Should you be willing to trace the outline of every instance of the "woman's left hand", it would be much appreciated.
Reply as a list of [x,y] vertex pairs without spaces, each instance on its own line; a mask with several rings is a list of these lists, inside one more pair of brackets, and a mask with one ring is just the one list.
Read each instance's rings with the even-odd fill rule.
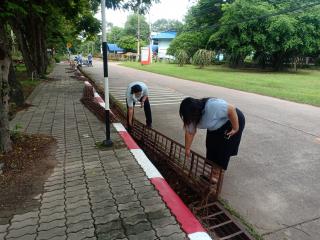
[[229,138],[236,134],[238,131],[238,129],[230,129],[232,130],[225,134],[229,137],[227,138]]

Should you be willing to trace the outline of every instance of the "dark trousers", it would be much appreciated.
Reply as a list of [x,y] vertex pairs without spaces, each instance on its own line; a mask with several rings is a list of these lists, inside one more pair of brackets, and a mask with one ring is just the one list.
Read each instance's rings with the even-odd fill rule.
[[[146,125],[149,127],[153,126],[152,125],[152,115],[150,103],[148,98],[148,96],[144,102],[144,110],[146,121]],[[127,111],[127,124],[129,128],[129,115]],[[140,102],[142,101],[142,97],[139,101]],[[128,105],[127,104],[127,109],[129,109]],[[133,113],[133,118],[134,116],[134,111]],[[135,102],[134,105],[135,107]]]
[[[225,170],[227,169],[229,162],[231,156],[237,156],[242,135],[245,125],[245,118],[242,112],[238,109],[236,109],[237,114],[239,123],[239,131],[234,135],[230,138],[226,138],[225,133],[231,130],[232,126],[230,121],[227,121],[223,126],[218,129],[213,131],[207,130],[206,142],[207,154],[206,153],[207,160],[211,161],[219,165]],[[210,164],[210,162],[207,163]]]

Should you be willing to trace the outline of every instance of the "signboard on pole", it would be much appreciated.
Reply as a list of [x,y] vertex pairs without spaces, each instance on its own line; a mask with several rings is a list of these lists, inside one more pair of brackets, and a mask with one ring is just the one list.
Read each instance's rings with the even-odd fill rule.
[[151,55],[150,52],[150,47],[142,47],[141,50],[141,64],[144,65],[150,64]]

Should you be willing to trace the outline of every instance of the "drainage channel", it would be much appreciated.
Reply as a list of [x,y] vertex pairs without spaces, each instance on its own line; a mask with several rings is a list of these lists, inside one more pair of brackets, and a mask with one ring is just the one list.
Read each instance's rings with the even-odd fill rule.
[[[219,203],[218,198],[222,187],[224,172],[220,167],[207,161],[204,157],[192,151],[190,159],[186,159],[184,146],[159,132],[153,129],[148,128],[138,120],[134,119],[131,135],[162,174],[170,185],[200,221],[214,239],[225,240],[253,240],[253,238],[237,220]],[[104,121],[104,109],[93,101],[94,94],[95,88],[104,99],[104,93],[96,85],[93,81],[86,79],[95,87],[85,85],[82,101],[86,106],[90,110],[101,120]],[[124,107],[111,97],[110,103],[112,114],[111,120],[115,122],[120,122],[126,127],[126,115]],[[84,77],[78,75],[79,80],[84,80]]]

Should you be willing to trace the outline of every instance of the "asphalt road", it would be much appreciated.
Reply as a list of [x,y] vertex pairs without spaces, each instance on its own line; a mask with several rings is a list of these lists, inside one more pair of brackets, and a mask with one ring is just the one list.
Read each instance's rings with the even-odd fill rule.
[[[250,93],[179,79],[118,66],[116,63],[109,63],[109,71],[110,91],[117,99],[124,99],[126,86],[133,81],[144,81],[149,87],[154,121],[153,127],[158,130],[182,143],[184,142],[184,134],[182,128],[182,123],[178,115],[179,103],[184,96],[192,96],[198,98],[212,96],[224,99],[233,104],[243,111],[246,117],[246,126],[238,156],[232,158],[225,176],[222,194],[224,198],[268,240],[280,240],[284,239],[301,240],[320,240],[320,180],[319,176],[320,168],[320,108],[308,105],[296,103]],[[92,68],[82,68],[97,82],[103,83],[102,62],[95,61]],[[192,149],[204,155],[205,151],[205,131],[199,131],[193,144]],[[140,120],[145,121],[142,109],[136,107],[136,115]]]

